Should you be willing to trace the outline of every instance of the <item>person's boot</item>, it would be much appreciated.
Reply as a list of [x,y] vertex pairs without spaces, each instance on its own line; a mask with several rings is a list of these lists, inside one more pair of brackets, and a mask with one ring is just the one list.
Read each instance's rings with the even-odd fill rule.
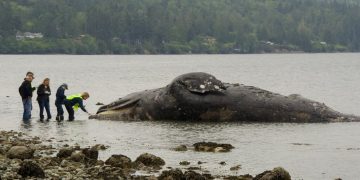
[[58,114],[56,117],[57,122],[58,121],[60,121],[60,116]]
[[60,117],[60,121],[63,121],[64,120],[64,116],[61,115]]
[[44,120],[44,116],[40,116],[40,121],[43,121]]

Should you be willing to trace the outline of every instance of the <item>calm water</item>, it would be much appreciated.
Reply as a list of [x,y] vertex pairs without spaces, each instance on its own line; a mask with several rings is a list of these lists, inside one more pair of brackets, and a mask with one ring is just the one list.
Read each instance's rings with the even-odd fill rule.
[[[298,54],[280,55],[200,55],[170,56],[78,56],[56,55],[0,56],[1,87],[0,92],[0,129],[21,131],[44,138],[54,137],[59,141],[67,139],[72,140],[68,144],[92,145],[100,143],[112,146],[107,151],[101,153],[101,158],[106,159],[110,154],[121,153],[134,159],[143,152],[149,152],[163,157],[169,166],[176,167],[180,161],[187,160],[194,164],[198,161],[205,161],[201,168],[220,174],[232,174],[229,170],[231,166],[242,164],[242,169],[237,173],[242,174],[248,173],[255,174],[277,166],[282,166],[289,171],[294,179],[332,179],[339,177],[346,179],[358,179],[360,172],[360,150],[348,150],[348,148],[360,149],[360,123],[302,124],[259,124],[227,123],[221,124],[209,123],[149,122],[126,122],[87,120],[86,114],[80,112],[76,113],[77,121],[58,124],[53,121],[41,124],[38,120],[38,106],[34,100],[33,118],[31,124],[23,124],[21,119],[22,105],[17,90],[28,70],[35,72],[36,79],[32,85],[38,85],[46,76],[51,79],[52,90],[54,94],[58,86],[64,82],[68,83],[70,88],[67,94],[89,91],[91,97],[86,103],[90,112],[97,112],[96,102],[108,103],[131,92],[164,86],[177,76],[184,73],[198,71],[208,72],[225,82],[240,83],[256,86],[285,95],[296,93],[324,103],[341,112],[360,115],[360,54]],[[233,144],[236,148],[231,152],[222,154],[171,151],[170,148],[183,144],[190,145],[200,141],[212,141]],[[54,96],[52,96],[52,111],[55,116]],[[226,166],[218,165],[222,161],[228,162]],[[311,145],[296,145],[292,143],[305,143]]]

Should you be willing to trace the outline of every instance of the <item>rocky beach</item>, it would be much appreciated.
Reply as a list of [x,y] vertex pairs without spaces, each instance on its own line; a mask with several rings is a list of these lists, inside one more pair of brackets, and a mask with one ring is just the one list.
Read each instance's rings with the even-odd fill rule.
[[[205,162],[198,161],[197,166],[186,167],[191,163],[184,161],[179,163],[187,168],[182,169],[169,167],[166,167],[166,162],[160,157],[147,153],[140,154],[134,161],[128,157],[120,153],[111,155],[107,160],[99,160],[99,151],[106,151],[107,146],[99,144],[89,147],[80,147],[79,145],[55,144],[56,140],[52,138],[48,139],[42,139],[38,137],[31,137],[22,132],[10,131],[0,131],[0,180],[11,179],[165,179],[169,180],[194,179],[219,179],[254,180],[287,180],[291,178],[288,172],[281,167],[277,167],[272,170],[266,171],[254,176],[249,174],[236,176],[227,176],[212,174],[210,172],[201,170],[201,164]],[[191,147],[187,147],[183,145],[173,148],[174,151],[186,151],[190,150],[199,151],[205,153],[226,153],[235,147],[229,144],[219,144],[211,142],[200,142]],[[241,165],[230,168],[233,171],[241,169]],[[220,163],[226,164],[225,161]]]

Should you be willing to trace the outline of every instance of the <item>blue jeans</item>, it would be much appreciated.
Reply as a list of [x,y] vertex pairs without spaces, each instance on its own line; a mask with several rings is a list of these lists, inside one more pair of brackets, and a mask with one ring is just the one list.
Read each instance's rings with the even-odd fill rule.
[[57,116],[63,116],[64,115],[64,111],[62,106],[63,104],[63,102],[60,102],[56,101],[55,103],[57,110]]
[[51,119],[51,115],[50,110],[49,100],[39,100],[38,103],[39,103],[40,113],[40,118],[41,120],[45,118],[44,117],[43,112],[45,107],[45,109],[47,114],[47,118],[50,119]]
[[32,100],[30,96],[29,98],[23,99],[22,99],[24,111],[23,114],[23,120],[29,120],[31,117],[32,104]]

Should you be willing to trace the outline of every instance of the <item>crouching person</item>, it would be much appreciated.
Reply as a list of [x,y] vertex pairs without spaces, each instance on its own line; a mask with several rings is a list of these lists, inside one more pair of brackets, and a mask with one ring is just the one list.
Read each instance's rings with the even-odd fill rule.
[[82,92],[84,93],[72,95],[67,97],[64,101],[64,104],[69,115],[69,121],[73,121],[75,119],[74,114],[74,112],[78,110],[80,108],[85,112],[89,114],[90,116],[90,113],[88,113],[83,104],[83,100],[87,100],[89,97],[89,93],[85,92]]

